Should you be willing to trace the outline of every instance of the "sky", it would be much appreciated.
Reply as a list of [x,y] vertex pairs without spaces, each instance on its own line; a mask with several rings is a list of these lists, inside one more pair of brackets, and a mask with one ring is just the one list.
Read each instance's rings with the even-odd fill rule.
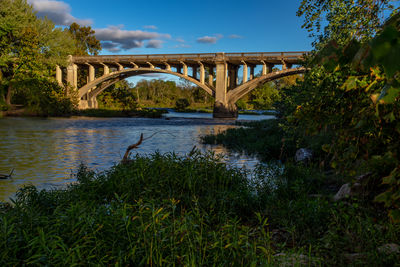
[[302,20],[295,15],[301,0],[221,0],[183,1],[167,0],[161,1],[113,0],[65,0],[61,1],[49,0],[27,0],[33,6],[38,16],[46,16],[60,26],[68,26],[73,22],[83,25],[91,26],[96,32],[96,37],[102,42],[103,50],[100,54],[149,54],[182,53],[246,52],[304,51],[310,50],[312,41],[308,36],[307,31],[301,28]]
[[[240,52],[273,52],[306,51],[311,50],[312,39],[308,37],[307,31],[301,28],[302,19],[295,16],[301,0],[203,0],[199,1],[157,0],[113,0],[27,0],[33,7],[39,17],[47,17],[60,27],[66,27],[75,22],[81,25],[90,26],[95,30],[97,39],[101,41],[103,48],[99,55],[116,55],[193,53]],[[129,83],[135,84],[142,79],[161,79],[182,82],[176,76],[161,74],[145,74],[128,78]],[[259,72],[261,67],[257,67],[255,71]]]

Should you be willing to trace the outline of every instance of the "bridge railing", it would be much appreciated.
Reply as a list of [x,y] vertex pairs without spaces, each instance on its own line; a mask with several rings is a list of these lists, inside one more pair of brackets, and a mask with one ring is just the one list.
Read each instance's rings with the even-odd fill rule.
[[238,60],[251,59],[255,60],[270,59],[299,59],[309,52],[303,51],[299,52],[256,52],[236,53],[203,53],[181,54],[159,54],[137,55],[111,55],[89,56],[73,56],[72,61],[77,63],[94,62],[110,62],[127,61],[127,62],[136,60],[141,61],[149,61],[153,60],[158,61],[163,61],[176,60],[180,61],[187,60],[202,60],[213,61],[217,56],[221,56],[223,54],[223,58],[228,61],[231,60]]

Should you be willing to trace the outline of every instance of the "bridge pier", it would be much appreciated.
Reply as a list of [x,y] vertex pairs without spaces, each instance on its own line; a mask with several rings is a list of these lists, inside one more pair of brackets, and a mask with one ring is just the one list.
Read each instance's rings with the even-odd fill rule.
[[223,60],[223,53],[218,53],[217,56],[216,66],[216,79],[215,96],[215,100],[213,112],[213,118],[236,118],[238,115],[237,106],[233,103],[229,103],[227,96],[228,76],[228,63]]

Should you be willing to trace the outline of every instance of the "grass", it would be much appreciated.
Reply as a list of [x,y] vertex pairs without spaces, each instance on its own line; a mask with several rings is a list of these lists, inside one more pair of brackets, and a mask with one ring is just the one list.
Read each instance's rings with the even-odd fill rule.
[[[279,230],[278,232],[285,244],[298,250],[308,245],[312,250],[312,256],[323,258],[324,265],[335,266],[391,266],[400,261],[400,252],[391,254],[382,253],[378,248],[384,244],[400,244],[400,226],[388,221],[387,211],[383,206],[373,202],[368,194],[356,196],[337,203],[332,202],[332,197],[345,181],[340,177],[331,172],[327,172],[318,165],[318,154],[314,160],[305,164],[295,164],[293,158],[296,151],[296,143],[292,138],[287,138],[285,133],[279,125],[279,120],[267,120],[240,124],[244,127],[227,130],[216,135],[209,135],[201,137],[204,143],[213,144],[221,144],[230,149],[258,156],[263,161],[269,162],[269,166],[275,162],[285,162],[283,175],[272,174],[273,177],[280,177],[269,186],[261,186],[258,192],[261,203],[265,203],[264,213],[269,219],[270,225]],[[319,146],[320,139],[309,140],[310,146]]]
[[266,120],[260,121],[238,123],[238,124],[246,127],[241,127],[224,131],[215,135],[207,135],[201,137],[202,142],[206,144],[221,144],[230,149],[235,151],[244,152],[250,155],[256,155],[263,161],[275,159],[284,160],[290,155],[295,154],[295,147],[294,143],[284,139],[284,133],[278,126],[279,122],[276,120]]
[[383,220],[377,207],[372,221],[368,211],[354,209],[354,205],[337,204],[324,197],[310,197],[310,195],[323,194],[324,175],[302,166],[287,164],[284,168],[277,164],[258,168],[250,180],[241,169],[230,169],[213,155],[194,152],[187,156],[179,157],[172,153],[162,155],[158,153],[146,157],[136,156],[127,163],[117,165],[102,173],[95,173],[83,166],[77,172],[77,183],[69,185],[66,189],[39,191],[34,186],[27,186],[19,190],[14,205],[6,204],[0,205],[0,265],[60,265],[175,266],[280,266],[286,264],[297,266],[303,263],[310,266],[348,264],[342,255],[356,251],[364,255],[360,263],[378,266],[394,264],[399,259],[393,256],[385,257],[377,252],[376,247],[388,242],[399,242],[400,228]]

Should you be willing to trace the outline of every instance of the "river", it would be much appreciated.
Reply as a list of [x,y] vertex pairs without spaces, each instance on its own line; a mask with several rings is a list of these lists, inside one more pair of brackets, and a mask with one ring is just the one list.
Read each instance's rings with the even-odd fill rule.
[[[144,141],[137,150],[132,152],[144,155],[153,153],[158,150],[162,153],[175,152],[182,155],[191,151],[194,146],[203,151],[212,150],[217,153],[225,155],[225,161],[232,166],[243,167],[251,170],[259,162],[256,158],[236,153],[230,153],[221,146],[212,146],[200,144],[200,136],[212,133],[216,133],[235,126],[233,120],[212,119],[212,114],[192,113],[179,113],[171,112],[159,119],[135,118],[93,118],[83,117],[61,118],[25,118],[9,117],[0,119],[0,174],[7,174],[14,168],[12,179],[0,180],[0,201],[6,201],[13,197],[18,188],[26,184],[32,184],[41,188],[51,188],[64,185],[75,181],[73,174],[82,162],[90,168],[100,172],[120,161],[128,145],[132,144],[137,142],[141,133],[146,137],[152,137]],[[272,116],[239,115],[239,120],[253,120],[274,118]]]

